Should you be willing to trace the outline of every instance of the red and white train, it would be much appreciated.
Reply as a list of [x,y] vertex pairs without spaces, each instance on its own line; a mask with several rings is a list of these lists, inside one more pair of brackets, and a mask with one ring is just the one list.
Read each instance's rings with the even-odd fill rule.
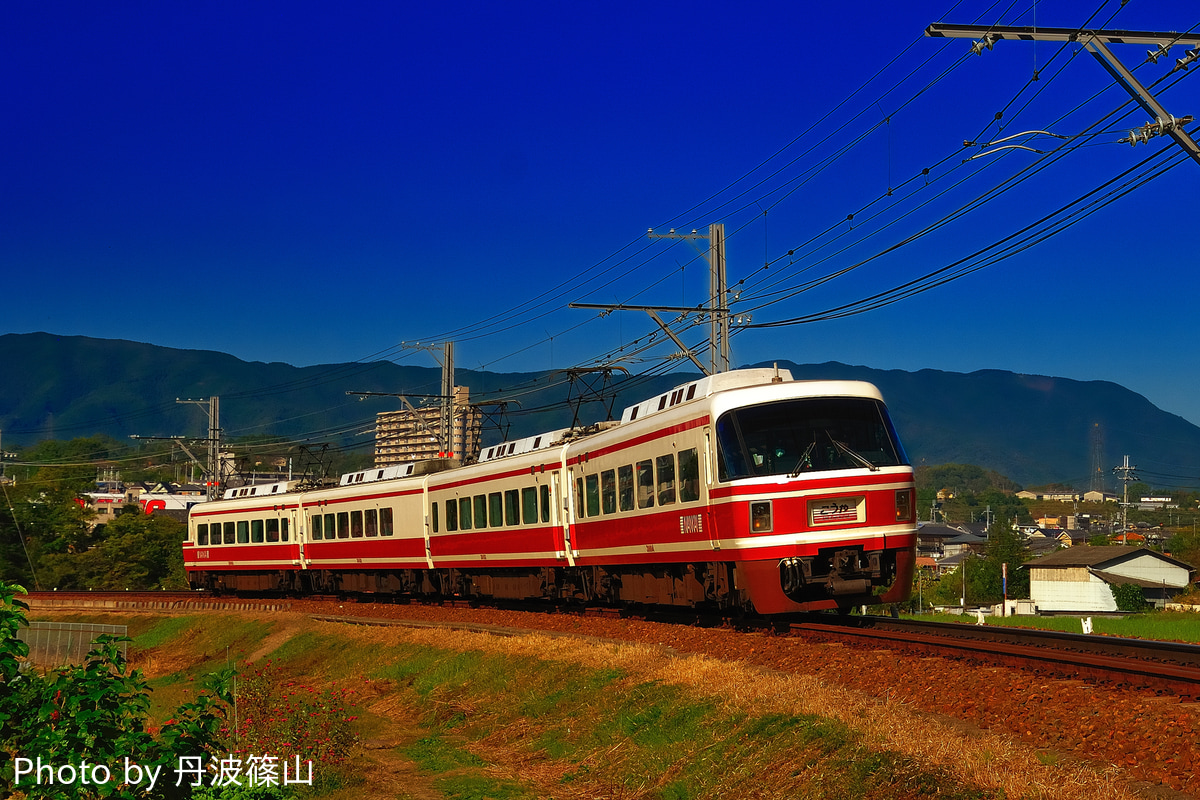
[[192,507],[183,558],[193,587],[232,591],[341,592],[490,599],[543,598],[605,604],[656,604],[740,608],[764,614],[901,601],[909,596],[914,568],[916,531],[913,472],[876,387],[857,381],[794,381],[786,370],[752,369],[707,376],[625,409],[621,419],[581,430],[562,430],[486,448],[475,465],[430,461],[348,474],[337,487],[300,491],[286,483],[227,489],[224,498]]

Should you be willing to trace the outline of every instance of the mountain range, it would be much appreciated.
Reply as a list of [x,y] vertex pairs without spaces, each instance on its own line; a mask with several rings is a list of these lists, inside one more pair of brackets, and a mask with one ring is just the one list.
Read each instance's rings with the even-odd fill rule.
[[[206,436],[205,411],[181,400],[220,396],[221,424],[226,436],[275,435],[369,445],[374,414],[401,407],[396,397],[350,396],[347,392],[435,394],[440,390],[440,369],[397,365],[387,361],[295,367],[282,363],[247,362],[220,352],[174,349],[128,341],[34,333],[0,335],[0,432],[6,450],[45,440],[105,434],[121,439],[131,436]],[[853,379],[874,382],[882,391],[913,464],[969,463],[992,469],[1025,486],[1056,482],[1089,489],[1099,447],[1099,470],[1111,490],[1111,471],[1125,455],[1159,465],[1193,465],[1200,450],[1200,427],[1154,406],[1146,398],[1117,384],[984,370],[969,373],[881,370],[838,363],[800,364],[778,360],[796,379]],[[565,402],[601,380],[597,374],[576,375],[573,381],[562,373],[496,373],[458,369],[455,384],[470,387],[472,400],[507,400],[507,439],[571,425],[573,412]],[[612,412],[695,378],[696,372],[650,376],[614,376],[611,388],[617,390]],[[581,406],[581,423],[606,418],[605,404],[594,400]],[[493,430],[486,440],[498,441],[502,434]],[[1169,475],[1189,468],[1162,468]]]

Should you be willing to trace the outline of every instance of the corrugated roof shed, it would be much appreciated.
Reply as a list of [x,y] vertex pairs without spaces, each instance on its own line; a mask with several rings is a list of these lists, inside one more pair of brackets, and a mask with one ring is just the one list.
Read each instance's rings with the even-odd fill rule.
[[1195,569],[1189,564],[1144,547],[1129,547],[1117,545],[1096,547],[1086,546],[1065,549],[1025,563],[1032,568],[1049,568],[1090,567],[1097,568],[1146,555],[1150,555],[1189,570]]

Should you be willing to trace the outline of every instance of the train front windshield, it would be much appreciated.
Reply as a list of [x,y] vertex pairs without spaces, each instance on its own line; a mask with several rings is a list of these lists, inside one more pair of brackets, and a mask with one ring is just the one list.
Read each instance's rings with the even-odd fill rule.
[[800,476],[807,472],[849,469],[875,469],[908,464],[908,460],[883,405],[876,400],[864,398],[816,398],[791,400],[735,409],[722,415],[716,423],[719,480],[727,481],[745,478],[776,475]]

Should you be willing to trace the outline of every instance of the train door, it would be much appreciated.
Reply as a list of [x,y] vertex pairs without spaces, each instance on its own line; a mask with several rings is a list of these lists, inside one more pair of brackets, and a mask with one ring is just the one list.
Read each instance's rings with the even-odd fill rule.
[[431,516],[429,482],[428,475],[422,482],[423,526],[424,550],[426,563],[429,569],[434,569],[434,560],[432,555],[431,536]]
[[554,472],[559,479],[556,489],[559,499],[561,542],[562,550],[569,565],[574,567],[576,554],[574,539],[574,518],[571,487],[577,467],[567,468],[566,463],[567,448],[563,448],[561,457],[560,468]]
[[721,546],[719,533],[713,506],[711,489],[713,485],[716,468],[714,461],[714,452],[711,440],[711,428],[705,428],[704,439],[704,471],[701,491],[702,495],[701,499],[704,504],[704,519],[707,530],[711,548],[715,550],[720,550]]
[[295,543],[295,557],[293,564],[303,570],[307,568],[307,563],[305,558],[304,541],[302,530],[304,516],[301,508],[294,507],[285,511],[285,520]]
[[308,558],[307,545],[310,528],[308,517],[305,511],[303,498],[301,498],[295,511],[292,512],[292,521],[291,526],[297,543],[298,565],[301,570],[308,570]]

